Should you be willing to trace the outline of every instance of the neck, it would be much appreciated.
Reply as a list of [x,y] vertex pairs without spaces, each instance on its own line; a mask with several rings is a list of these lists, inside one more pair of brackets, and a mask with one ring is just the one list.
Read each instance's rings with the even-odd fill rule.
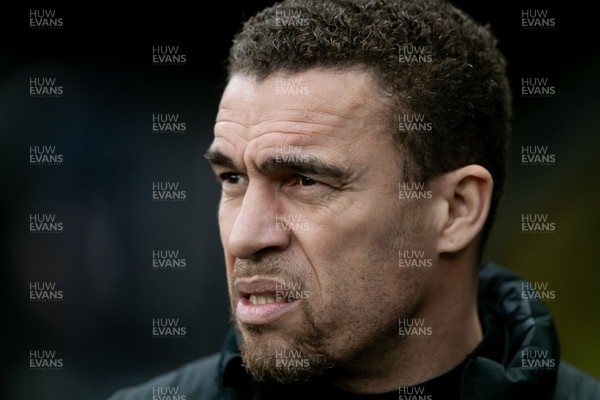
[[[478,270],[473,263],[459,262],[455,259],[440,259],[432,272],[428,294],[416,316],[404,322],[404,336],[396,335],[380,340],[370,349],[366,349],[344,369],[343,377],[334,383],[340,388],[349,392],[369,394],[391,392],[401,387],[412,386],[428,381],[449,371],[460,364],[476,347],[482,339],[483,335],[477,311],[477,288]],[[424,332],[432,334],[422,338]]]

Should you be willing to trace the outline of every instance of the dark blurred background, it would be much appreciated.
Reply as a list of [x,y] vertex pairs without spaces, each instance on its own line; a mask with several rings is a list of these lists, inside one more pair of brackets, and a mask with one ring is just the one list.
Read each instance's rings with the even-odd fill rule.
[[[11,399],[103,399],[117,388],[142,381],[217,350],[228,325],[228,309],[223,262],[216,217],[219,187],[202,156],[212,138],[212,126],[225,77],[224,65],[231,39],[245,19],[272,1],[226,1],[200,11],[170,3],[126,9],[109,6],[3,6],[0,42],[0,104],[1,250],[3,265],[3,374],[7,382],[0,397]],[[507,191],[485,256],[536,282],[546,282],[556,293],[556,300],[547,304],[558,326],[563,358],[600,378],[600,317],[600,274],[597,259],[600,193],[598,178],[600,63],[590,19],[573,3],[540,1],[509,5],[501,1],[462,0],[453,2],[483,23],[490,23],[509,62],[509,72],[513,87],[515,119]],[[557,91],[553,98],[525,98],[520,95],[521,77],[547,78]],[[522,234],[520,220],[523,213],[545,213],[558,229],[550,234]],[[188,193],[184,202],[152,202],[152,181],[175,182]],[[152,338],[152,319],[177,317],[188,332],[185,338]],[[52,350],[65,362],[62,369],[54,371],[29,370],[30,350]],[[30,98],[29,78],[53,77],[64,90],[61,98]],[[50,213],[63,223],[64,231],[56,234],[30,234],[29,214]],[[523,9],[547,10],[556,22],[556,29],[522,29],[520,16]],[[30,302],[29,282],[54,282],[64,295],[62,302]],[[62,29],[29,29],[29,9],[55,10],[64,23]],[[546,146],[556,158],[554,165],[534,166],[521,164],[521,146]],[[177,250],[187,263],[186,269],[154,270],[152,262],[152,250]],[[52,146],[64,157],[62,165],[29,165],[29,146]],[[186,59],[184,65],[152,65],[152,46],[177,46]],[[152,114],[177,114],[186,127],[185,133],[153,133]]]

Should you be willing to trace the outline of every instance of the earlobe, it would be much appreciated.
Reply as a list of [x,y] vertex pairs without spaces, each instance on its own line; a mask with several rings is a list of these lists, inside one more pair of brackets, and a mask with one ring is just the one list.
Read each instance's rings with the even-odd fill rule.
[[440,223],[438,227],[437,250],[438,254],[445,253],[455,253],[464,249],[476,238],[483,228],[488,216],[493,186],[493,180],[490,173],[484,167],[477,165],[469,165],[436,178],[436,188],[443,206],[437,208],[438,216]]

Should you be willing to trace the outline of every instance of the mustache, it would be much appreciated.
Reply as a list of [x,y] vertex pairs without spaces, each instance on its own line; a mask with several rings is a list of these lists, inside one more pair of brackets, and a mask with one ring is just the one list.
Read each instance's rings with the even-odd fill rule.
[[257,276],[268,278],[277,278],[283,281],[301,285],[303,288],[308,277],[305,269],[292,262],[273,257],[267,257],[259,260],[236,259],[234,265],[232,276],[232,281],[234,282],[239,279]]

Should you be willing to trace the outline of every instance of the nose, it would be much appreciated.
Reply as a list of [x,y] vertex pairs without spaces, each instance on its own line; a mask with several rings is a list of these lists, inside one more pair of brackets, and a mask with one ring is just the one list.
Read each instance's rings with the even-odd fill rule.
[[269,191],[267,187],[262,187],[257,184],[250,184],[247,189],[239,212],[233,224],[228,242],[229,250],[233,256],[239,259],[254,259],[267,251],[281,251],[288,247],[290,240],[290,232],[280,228],[276,221],[279,206],[276,193]]

